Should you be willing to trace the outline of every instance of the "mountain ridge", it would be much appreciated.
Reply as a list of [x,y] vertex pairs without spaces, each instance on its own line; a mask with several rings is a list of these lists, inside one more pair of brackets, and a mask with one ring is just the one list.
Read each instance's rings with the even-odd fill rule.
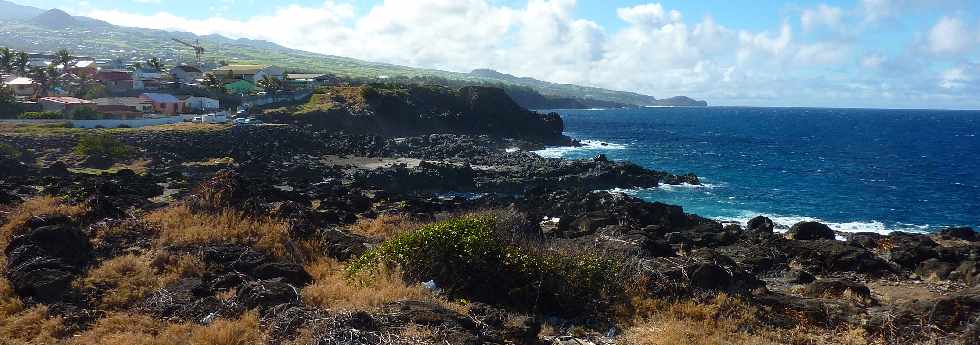
[[[81,55],[128,59],[146,59],[150,57],[160,57],[169,64],[192,62],[192,52],[170,40],[176,38],[189,41],[200,40],[207,52],[206,61],[214,66],[221,62],[234,63],[256,63],[280,65],[291,71],[303,72],[330,73],[353,79],[440,84],[454,87],[464,85],[495,86],[505,88],[512,97],[525,99],[523,105],[535,108],[572,108],[642,106],[658,105],[655,97],[632,92],[612,90],[595,87],[555,83],[501,73],[491,69],[478,69],[468,73],[453,72],[427,68],[418,68],[317,53],[285,47],[273,42],[243,38],[235,39],[216,34],[200,35],[184,32],[119,26],[88,17],[72,16],[58,9],[44,10],[0,0],[0,13],[6,13],[10,9],[27,15],[0,20],[0,45],[23,50],[52,50],[67,49]],[[528,93],[527,88],[539,93],[540,97]]]

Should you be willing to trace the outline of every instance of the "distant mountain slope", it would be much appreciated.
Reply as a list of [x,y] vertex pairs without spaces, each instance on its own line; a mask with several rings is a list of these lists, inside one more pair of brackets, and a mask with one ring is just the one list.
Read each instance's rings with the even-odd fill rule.
[[20,5],[8,1],[0,0],[0,20],[26,20],[38,16],[45,11],[34,7]]
[[[604,107],[622,105],[657,105],[654,97],[640,94],[566,84],[551,83],[529,78],[522,78],[489,70],[477,70],[470,73],[459,73],[370,62],[350,58],[320,54],[287,48],[270,42],[245,39],[231,39],[217,35],[199,36],[189,33],[117,26],[91,18],[70,16],[59,10],[43,11],[35,8],[34,16],[0,20],[0,46],[33,51],[52,51],[68,49],[77,55],[91,56],[100,58],[143,59],[159,57],[169,64],[194,61],[193,51],[172,41],[173,37],[188,41],[199,40],[206,50],[205,58],[208,65],[217,66],[219,62],[275,64],[297,72],[331,73],[351,78],[374,79],[407,79],[411,81],[440,83],[455,87],[461,84],[484,85],[498,85],[507,89],[509,94],[526,96],[528,102],[521,105],[541,108],[571,106],[586,107]],[[0,11],[14,5],[8,2],[0,2]],[[541,97],[526,94],[527,89],[540,93]],[[26,7],[22,12],[31,13],[30,7]]]

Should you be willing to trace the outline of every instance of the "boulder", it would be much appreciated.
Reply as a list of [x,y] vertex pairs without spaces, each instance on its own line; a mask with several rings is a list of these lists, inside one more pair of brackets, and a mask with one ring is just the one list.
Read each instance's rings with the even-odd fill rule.
[[966,260],[961,262],[959,266],[949,274],[949,279],[954,280],[960,280],[971,286],[980,286],[980,261]]
[[290,284],[276,280],[264,280],[262,281],[246,282],[239,286],[236,294],[235,301],[248,309],[269,307],[289,303],[298,302],[299,298],[298,289]]
[[[31,229],[22,235],[16,236],[12,239],[5,250],[7,258],[6,276],[17,294],[24,297],[32,297],[41,302],[50,303],[60,301],[71,288],[71,283],[91,258],[91,247],[87,238],[76,226],[65,224],[43,226]],[[28,220],[28,225],[43,223],[48,221],[43,218]]]
[[895,308],[894,312],[896,325],[900,327],[904,325],[917,326],[923,323],[934,326],[944,331],[961,331],[969,327],[980,312],[980,287],[973,287],[948,296],[943,296],[931,299],[909,301]]
[[915,271],[916,274],[923,279],[936,281],[941,280],[946,280],[950,274],[956,267],[954,264],[933,258],[924,261],[919,264]]
[[760,233],[767,234],[772,233],[775,228],[775,223],[770,219],[766,217],[762,216],[757,216],[749,221],[747,224],[747,230],[754,233]]
[[320,236],[322,242],[326,244],[327,255],[334,258],[342,261],[346,261],[364,254],[369,248],[367,244],[371,241],[365,237],[346,232],[339,229],[329,229],[321,232]]
[[799,222],[791,227],[786,236],[787,238],[797,240],[809,240],[834,239],[835,235],[834,231],[826,225],[818,222]]
[[821,279],[808,284],[805,288],[804,295],[809,297],[830,298],[838,298],[843,297],[845,293],[864,301],[873,301],[870,289],[863,284],[848,280],[842,279]]
[[938,256],[936,248],[938,245],[928,237],[924,235],[895,232],[890,234],[886,238],[889,243],[888,258],[892,261],[909,270],[916,269],[919,263]]
[[252,275],[257,278],[265,280],[278,279],[289,284],[296,286],[304,286],[312,282],[312,278],[301,265],[286,263],[266,263],[257,267],[252,271]]
[[792,261],[794,261],[805,269],[812,272],[853,272],[866,273],[878,275],[893,272],[894,268],[876,255],[861,247],[834,240],[814,240],[810,241],[787,241],[777,244],[782,252]]
[[248,247],[235,245],[213,245],[201,248],[201,257],[205,263],[219,267],[236,270],[244,272],[248,272],[261,265],[269,261],[268,255],[254,250]]
[[794,284],[808,284],[815,281],[816,279],[813,275],[805,271],[801,270],[790,270],[784,273],[783,278],[787,283]]
[[980,235],[975,231],[971,228],[967,227],[962,227],[958,228],[950,228],[942,230],[938,233],[938,236],[945,239],[950,239],[967,241],[972,242],[980,241]]
[[159,318],[183,321],[189,321],[205,323],[217,316],[232,316],[241,311],[233,306],[225,303],[213,296],[213,292],[208,285],[198,278],[185,278],[166,286],[151,293],[136,306],[136,310]]
[[706,263],[702,263],[688,267],[687,271],[691,286],[697,288],[709,290],[721,290],[727,288],[732,282],[732,275],[724,268],[718,265]]

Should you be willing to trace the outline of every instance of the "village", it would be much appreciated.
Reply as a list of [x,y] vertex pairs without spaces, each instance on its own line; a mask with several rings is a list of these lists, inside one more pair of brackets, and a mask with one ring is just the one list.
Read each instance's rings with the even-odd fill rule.
[[211,68],[205,68],[203,63],[169,65],[161,59],[152,57],[144,61],[127,61],[73,55],[68,49],[45,53],[35,53],[0,47],[0,78],[3,82],[0,92],[0,120],[39,121],[64,121],[76,127],[135,127],[182,122],[217,123],[233,121],[237,124],[248,124],[247,111],[255,107],[302,100],[317,87],[336,84],[339,79],[329,74],[288,73],[284,68],[270,65],[220,63]]

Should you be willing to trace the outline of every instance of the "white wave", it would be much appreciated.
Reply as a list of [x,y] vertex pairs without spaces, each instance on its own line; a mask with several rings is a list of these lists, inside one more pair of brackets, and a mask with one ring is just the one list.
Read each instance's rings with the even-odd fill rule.
[[930,225],[898,224],[893,226],[889,226],[879,221],[874,220],[868,221],[832,222],[813,217],[776,215],[748,212],[743,212],[742,214],[732,217],[714,217],[717,221],[740,223],[743,227],[747,226],[748,221],[757,216],[764,216],[770,218],[776,225],[775,231],[780,232],[787,232],[792,225],[801,222],[819,222],[824,224],[836,231],[848,233],[869,232],[885,235],[897,231],[915,233],[929,233]]
[[662,184],[657,187],[651,188],[616,188],[608,190],[604,190],[610,193],[615,193],[631,195],[635,196],[643,192],[662,191],[694,190],[695,189],[714,189],[719,187],[721,185],[704,183],[699,185],[695,185],[687,183],[682,183],[684,184],[674,185]]
[[520,151],[520,148],[514,147],[510,148],[507,148],[505,151],[505,152],[510,153],[512,153]]
[[623,150],[627,148],[627,145],[607,142],[594,140],[584,140],[580,142],[583,146],[571,146],[551,147],[536,151],[532,151],[538,155],[545,158],[561,158],[572,152],[585,151]]

